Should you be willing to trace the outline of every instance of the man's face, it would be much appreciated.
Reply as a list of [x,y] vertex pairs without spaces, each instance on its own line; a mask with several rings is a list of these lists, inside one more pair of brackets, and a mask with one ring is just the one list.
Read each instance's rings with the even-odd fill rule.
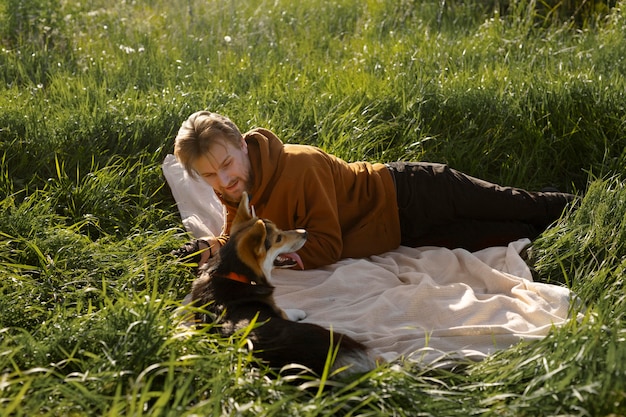
[[221,195],[224,200],[234,203],[238,203],[242,196],[243,191],[249,191],[251,179],[250,176],[250,162],[248,156],[247,145],[243,139],[240,146],[236,146],[227,140],[217,138],[211,146],[206,154],[202,155],[193,162],[193,167],[198,174],[212,187],[217,194]]

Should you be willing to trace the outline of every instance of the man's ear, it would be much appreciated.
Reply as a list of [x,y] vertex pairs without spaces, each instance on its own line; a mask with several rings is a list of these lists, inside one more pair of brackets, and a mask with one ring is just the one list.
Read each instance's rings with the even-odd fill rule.
[[244,191],[240,202],[238,208],[236,215],[233,221],[233,225],[238,223],[247,221],[252,219],[252,215],[250,209],[248,193]]

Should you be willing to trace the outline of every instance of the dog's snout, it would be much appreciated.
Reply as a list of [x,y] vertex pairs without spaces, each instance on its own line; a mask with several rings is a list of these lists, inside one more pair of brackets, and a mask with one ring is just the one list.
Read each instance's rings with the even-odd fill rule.
[[305,229],[296,229],[295,231],[303,237],[305,238],[309,235],[308,234]]

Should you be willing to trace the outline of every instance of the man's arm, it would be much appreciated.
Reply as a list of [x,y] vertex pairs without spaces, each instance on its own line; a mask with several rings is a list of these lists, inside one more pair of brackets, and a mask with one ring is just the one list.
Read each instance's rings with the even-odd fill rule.
[[318,169],[312,168],[302,177],[302,184],[299,188],[298,203],[296,210],[296,216],[294,220],[294,227],[306,229],[308,235],[307,242],[298,252],[303,261],[305,269],[309,269],[331,264],[339,260],[343,249],[342,230],[340,223],[334,181],[328,169]]

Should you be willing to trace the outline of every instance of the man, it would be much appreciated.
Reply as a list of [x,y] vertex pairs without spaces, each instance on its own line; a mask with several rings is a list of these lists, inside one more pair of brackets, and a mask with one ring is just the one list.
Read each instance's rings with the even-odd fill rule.
[[226,220],[222,236],[198,240],[201,249],[207,248],[199,263],[204,263],[226,241],[242,192],[247,192],[258,216],[272,220],[281,229],[304,228],[308,233],[308,241],[299,252],[306,269],[330,264],[347,257],[363,257],[381,253],[397,248],[400,244],[411,246],[434,245],[452,248],[461,247],[474,251],[490,246],[503,245],[523,237],[534,238],[561,215],[567,204],[574,199],[573,195],[562,193],[531,192],[511,187],[503,187],[465,175],[442,164],[397,162],[389,164],[361,162],[348,163],[313,146],[284,144],[269,130],[258,128],[242,135],[236,125],[226,117],[206,111],[193,113],[182,125],[175,140],[174,154],[192,177],[199,176],[212,187],[227,209]]

